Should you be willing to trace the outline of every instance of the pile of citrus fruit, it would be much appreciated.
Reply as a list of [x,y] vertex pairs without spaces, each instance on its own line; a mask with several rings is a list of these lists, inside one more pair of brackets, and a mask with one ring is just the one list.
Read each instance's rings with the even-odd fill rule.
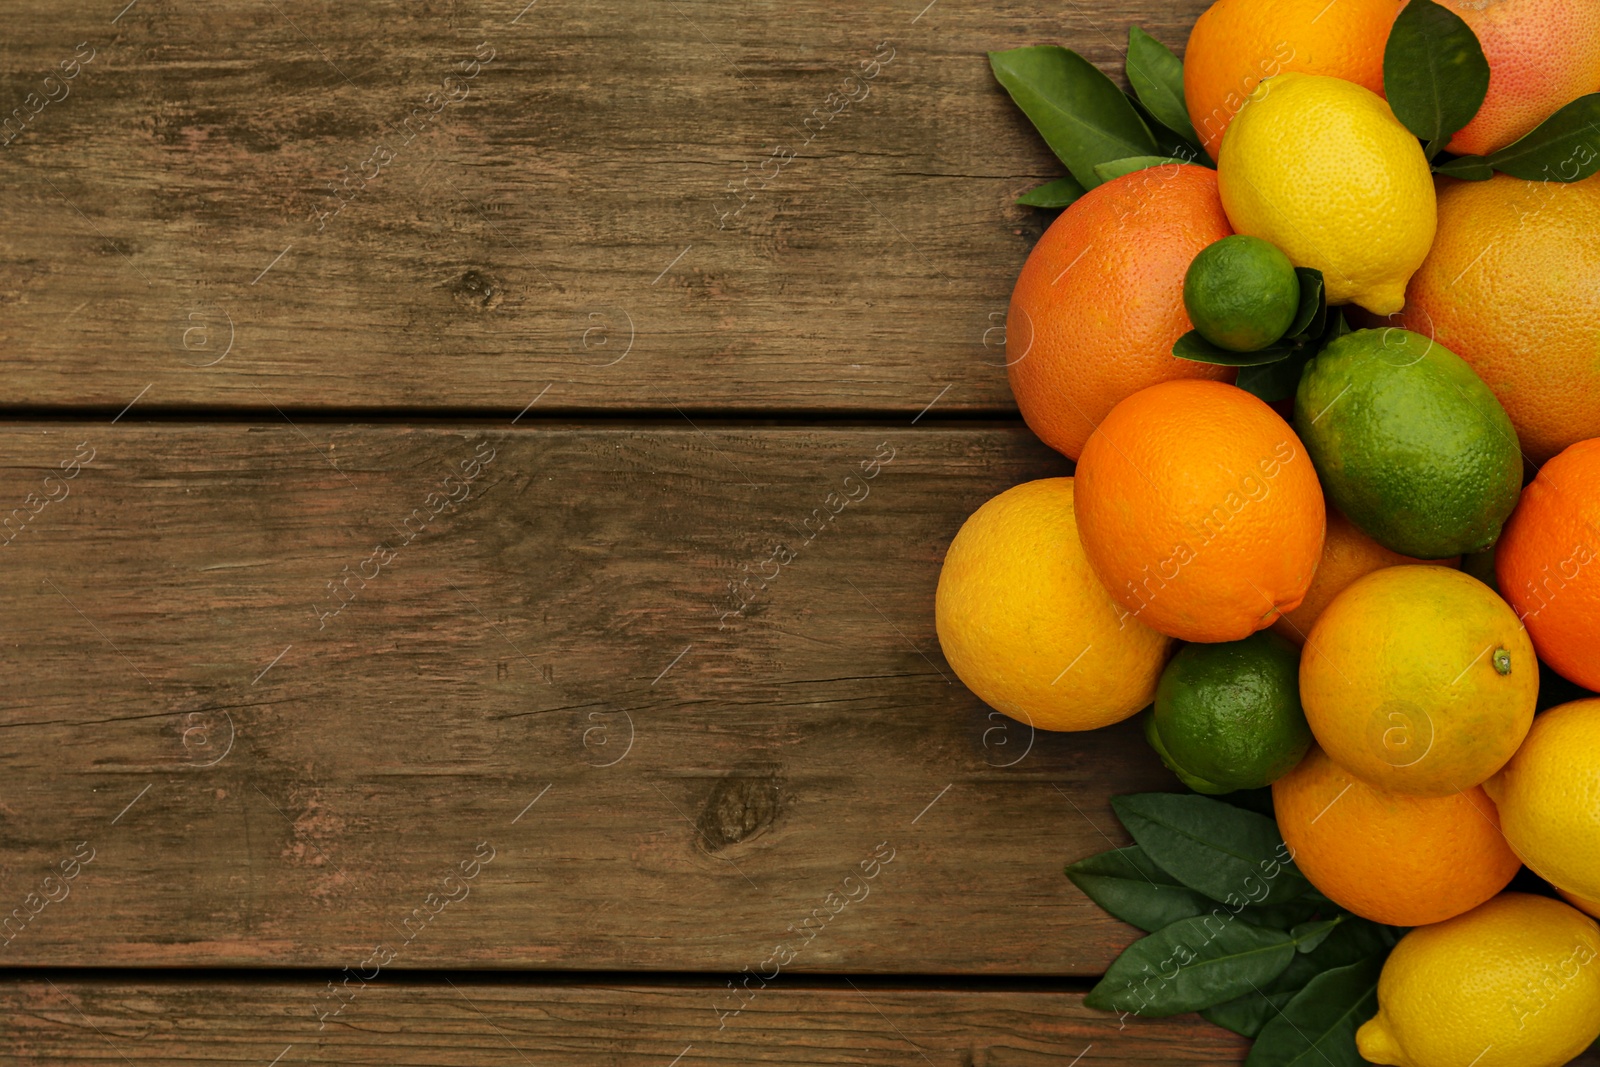
[[937,634],[950,665],[982,701],[1040,730],[1088,730],[1143,714],[1144,738],[1192,793],[1118,798],[1133,845],[1077,863],[1068,874],[1107,910],[1147,930],[1088,998],[1091,1005],[1151,1016],[1194,1009],[1257,1040],[1247,1063],[1375,1063],[1422,1067],[1557,1067],[1600,1038],[1600,829],[1600,591],[1600,176],[1600,3],[1538,0],[1217,0],[1195,23],[1182,60],[1137,27],[1130,29],[1126,91],[1073,51],[1037,46],[990,54],[994,74],[1069,171],[1018,202],[1060,211],[1017,277],[1005,330],[1009,381],[1028,426],[1076,470],[1006,490],[973,513],[950,544],[937,589]]

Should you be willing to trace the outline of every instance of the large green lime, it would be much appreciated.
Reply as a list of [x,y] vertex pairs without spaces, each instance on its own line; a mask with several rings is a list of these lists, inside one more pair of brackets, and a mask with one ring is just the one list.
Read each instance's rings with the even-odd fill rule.
[[1146,725],[1146,738],[1180,779],[1198,792],[1219,793],[1266,786],[1296,766],[1311,744],[1312,736],[1299,699],[1298,678],[1299,648],[1274,632],[1265,629],[1239,641],[1215,644],[1188,644],[1168,664],[1159,681],[1153,711]]
[[1235,235],[1220,239],[1203,249],[1190,264],[1185,277],[1182,299],[1194,327],[1205,339],[1222,348],[1240,352],[1255,352],[1280,339],[1294,320],[1300,300],[1300,282],[1288,257],[1273,244],[1253,236]]
[[1294,423],[1318,473],[1328,499],[1367,534],[1389,549],[1421,559],[1438,559],[1480,551],[1493,544],[1520,496],[1523,467],[1516,431],[1496,398],[1465,362],[1441,344],[1417,333],[1394,328],[1356,331],[1336,339],[1306,365],[1297,390]]

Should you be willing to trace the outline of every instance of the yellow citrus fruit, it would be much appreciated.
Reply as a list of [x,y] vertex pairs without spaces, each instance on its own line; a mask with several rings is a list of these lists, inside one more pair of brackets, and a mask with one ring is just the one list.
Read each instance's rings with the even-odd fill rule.
[[1459,571],[1437,566],[1399,566],[1376,571],[1350,585],[1324,610],[1307,639],[1299,673],[1303,705],[1317,741],[1334,761],[1358,778],[1380,789],[1426,796],[1444,796],[1482,784],[1512,757],[1528,732],[1534,713],[1540,675],[1531,641],[1512,609],[1483,583]]
[[1330,304],[1355,303],[1378,315],[1388,315],[1402,308],[1407,281],[1428,254],[1436,228],[1436,199],[1429,165],[1416,137],[1395,119],[1386,102],[1374,92],[1343,79],[1290,71],[1262,81],[1225,133],[1218,159],[1219,193],[1234,231],[1268,240],[1284,251],[1295,265],[1321,270]]
[[1368,1062],[1406,1067],[1559,1067],[1581,1054],[1600,1032],[1600,926],[1577,910],[1552,898],[1507,892],[1456,918],[1412,930],[1396,945],[1385,964],[1378,985],[1379,1013],[1360,1028],[1355,1039],[1360,1053]]
[[1592,916],[1600,917],[1600,901],[1586,899],[1565,891],[1557,890],[1562,897],[1574,906]]
[[959,677],[981,700],[1007,715],[1043,730],[1088,730],[1123,720],[1150,703],[1173,641],[1129,617],[1097,580],[1078,539],[1073,478],[1050,478],[1021,484],[988,501],[966,520],[946,554],[936,594],[936,628],[944,655]]
[[1564,704],[1540,714],[1514,758],[1484,786],[1500,808],[1504,833],[1513,850],[1537,874],[1586,903],[1600,901],[1600,697]]

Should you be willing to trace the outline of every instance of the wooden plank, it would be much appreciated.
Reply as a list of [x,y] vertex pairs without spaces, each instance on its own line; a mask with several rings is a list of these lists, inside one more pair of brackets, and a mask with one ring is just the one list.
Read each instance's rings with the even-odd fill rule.
[[[0,552],[9,611],[0,663],[6,683],[0,752],[0,916],[23,905],[82,843],[95,858],[0,950],[11,964],[354,966],[383,944],[406,966],[742,971],[795,942],[794,971],[1098,975],[1133,934],[1084,899],[1062,876],[1062,864],[1124,841],[1108,809],[1111,793],[1177,787],[1132,728],[1030,738],[957,684],[938,650],[931,609],[940,559],[963,518],[1003,487],[1068,468],[1020,428],[580,427],[135,424],[38,424],[0,433],[0,501],[38,512]],[[777,571],[738,616],[729,614],[729,583]],[[458,877],[482,841],[494,858],[468,887]]]
[[6,20],[0,116],[22,109],[0,158],[0,345],[8,355],[4,404],[188,408],[471,408],[514,413],[532,400],[557,409],[923,410],[1011,411],[1000,327],[1015,275],[1044,220],[1011,200],[1060,169],[990,77],[984,51],[1028,43],[1065,42],[1116,72],[1130,20],[1178,47],[1206,0],[1065,7],[953,0],[876,0],[842,9],[827,0],[731,5],[702,0],[579,4],[566,0],[330,5],[317,0],[196,7],[176,0],[16,0]]
[[381,977],[349,994],[343,1016],[325,1019],[314,1013],[316,987],[309,983],[168,980],[154,979],[125,983],[27,980],[0,986],[0,1006],[9,1022],[2,1047],[22,1064],[79,1065],[178,1063],[273,1065],[414,1063],[519,1067],[534,1063],[695,1067],[717,1063],[818,1064],[931,1064],[941,1067],[1012,1067],[1083,1062],[1108,1067],[1238,1064],[1246,1042],[1193,1016],[1159,1020],[1128,1019],[1120,1029],[1118,1016],[1086,1009],[1073,993],[912,991],[863,985],[855,989],[802,988],[779,980],[753,996],[739,1016],[719,1015],[717,987],[650,984],[627,987],[463,981],[395,984]]

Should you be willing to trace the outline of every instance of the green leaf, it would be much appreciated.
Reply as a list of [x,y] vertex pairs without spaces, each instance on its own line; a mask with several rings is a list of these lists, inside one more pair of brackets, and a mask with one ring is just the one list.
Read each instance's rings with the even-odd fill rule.
[[1272,819],[1205,796],[1154,793],[1113,797],[1113,807],[1124,826],[1150,859],[1184,884],[1234,908],[1249,904],[1278,903],[1300,896],[1310,885],[1287,858],[1287,849]]
[[1322,945],[1331,933],[1347,920],[1345,915],[1339,915],[1330,919],[1299,924],[1289,931],[1290,935],[1295,941],[1299,953],[1308,954]]
[[1286,338],[1298,338],[1304,336],[1319,336],[1324,328],[1327,308],[1323,275],[1316,268],[1296,267],[1295,272],[1298,278],[1300,289],[1300,301],[1295,317],[1285,335]]
[[1202,1012],[1207,1020],[1248,1037],[1255,1037],[1264,1025],[1278,1014],[1309,981],[1325,971],[1359,962],[1369,958],[1385,959],[1396,939],[1393,929],[1345,914],[1345,921],[1319,946],[1306,953],[1298,955],[1276,980],[1245,996]]
[[1264,365],[1240,368],[1235,385],[1266,402],[1271,403],[1290,398],[1294,396],[1311,350],[1306,349],[1297,356]]
[[1188,115],[1184,92],[1182,63],[1169,49],[1137,26],[1130,26],[1125,68],[1128,79],[1139,99],[1159,122],[1186,140],[1198,144],[1198,138]]
[[1526,180],[1545,180],[1566,183],[1585,179],[1600,169],[1600,93],[1590,93],[1568,103],[1519,140],[1487,157],[1486,162],[1496,170]]
[[1377,984],[1384,960],[1373,957],[1325,972],[1312,979],[1286,1006],[1262,1027],[1245,1062],[1246,1067],[1355,1067],[1365,1063],[1355,1047],[1355,1031],[1377,1011]]
[[1216,905],[1209,898],[1186,887],[1151,861],[1139,846],[1130,846],[1093,855],[1066,868],[1066,875],[1085,895],[1110,914],[1145,931],[1155,931],[1181,919],[1205,914]]
[[1209,364],[1242,367],[1258,366],[1285,359],[1296,350],[1293,345],[1281,342],[1275,343],[1255,352],[1236,352],[1218,347],[1207,340],[1196,330],[1191,330],[1180,337],[1173,345],[1172,354],[1177,357]]
[[1211,169],[1215,169],[1215,164],[1201,148],[1165,126],[1133,94],[1124,94],[1126,98],[1146,124],[1156,141],[1158,153]]
[[1254,789],[1236,790],[1220,798],[1229,804],[1270,817],[1274,817],[1274,808],[1270,786]]
[[1017,199],[1016,203],[1020,205],[1044,208],[1063,208],[1070,205],[1086,191],[1078,182],[1070,177],[1066,177],[1048,182],[1036,187]]
[[1454,158],[1434,165],[1433,169],[1435,173],[1463,180],[1476,181],[1487,180],[1493,176],[1494,171],[1486,157],[1469,155]]
[[1483,102],[1489,85],[1490,68],[1474,32],[1459,16],[1431,0],[1411,0],[1396,18],[1387,41],[1383,63],[1384,94],[1396,118],[1432,148],[1429,158],[1458,130],[1471,121]]
[[1205,1008],[1229,1001],[1276,978],[1295,957],[1294,941],[1285,933],[1257,927],[1240,920],[1224,921],[1210,915],[1181,920],[1135,942],[1112,963],[1103,979],[1090,991],[1083,1002],[1091,1008],[1159,1017]]
[[1078,182],[1087,190],[1101,184],[1093,170],[1095,164],[1138,155],[1155,154],[1157,147],[1152,133],[1122,91],[1105,75],[1077,53],[1057,46],[1033,46],[988,54],[994,74]]
[[1126,174],[1141,170],[1170,164],[1183,165],[1188,161],[1176,157],[1153,155],[1144,155],[1125,158],[1095,165],[1094,169],[1096,174],[1104,183]]

